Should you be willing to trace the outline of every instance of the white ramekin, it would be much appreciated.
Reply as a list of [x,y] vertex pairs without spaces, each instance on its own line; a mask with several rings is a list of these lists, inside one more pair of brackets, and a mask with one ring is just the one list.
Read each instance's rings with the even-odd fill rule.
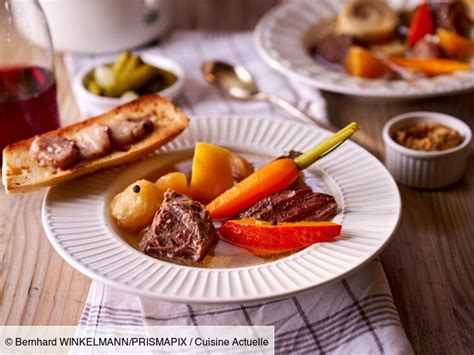
[[[459,180],[464,174],[469,154],[472,133],[469,127],[462,121],[452,116],[440,113],[432,112],[418,111],[403,114],[395,117],[386,123],[383,130],[383,138],[385,145],[385,165],[397,182],[403,185],[418,188],[438,188],[447,186]],[[395,142],[393,138],[394,132],[398,129],[409,126],[422,122],[436,122],[457,130],[463,139],[461,144],[453,148],[447,150],[432,152],[421,151],[407,148]]]
[[[85,78],[97,65],[104,64],[109,64],[114,60],[105,60],[101,62],[95,62],[83,68],[76,75],[74,79],[73,87],[76,98],[82,112],[88,115],[97,115],[109,111],[118,106],[127,102],[127,100],[117,98],[113,98],[96,95],[88,91],[85,87]],[[174,84],[156,93],[173,100],[178,95],[182,88],[184,81],[184,72],[181,66],[175,61],[169,58],[150,53],[144,53],[139,55],[145,63],[173,72],[177,76],[177,80]]]

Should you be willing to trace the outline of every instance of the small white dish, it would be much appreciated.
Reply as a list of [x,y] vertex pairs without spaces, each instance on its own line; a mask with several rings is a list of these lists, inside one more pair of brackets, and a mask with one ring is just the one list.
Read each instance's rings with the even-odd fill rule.
[[[125,103],[130,100],[117,98],[113,98],[96,95],[87,90],[84,85],[86,76],[99,65],[107,64],[111,64],[112,60],[105,60],[102,62],[95,62],[85,67],[77,73],[74,79],[73,87],[78,101],[82,107],[86,108],[87,114],[96,115],[109,111],[118,106]],[[175,83],[161,91],[157,92],[158,95],[173,99],[178,95],[182,88],[184,80],[184,72],[181,66],[175,61],[165,57],[154,54],[143,53],[139,55],[144,62],[153,66],[167,70],[174,73],[177,77],[177,81]]]
[[90,277],[115,288],[142,296],[174,302],[210,304],[221,304],[251,302],[281,298],[334,282],[363,267],[387,245],[399,221],[401,204],[397,185],[383,165],[363,148],[349,140],[327,158],[322,159],[304,172],[318,190],[332,194],[340,206],[334,221],[342,224],[342,234],[335,242],[316,244],[289,256],[277,260],[233,267],[202,268],[179,265],[153,258],[137,250],[121,237],[109,218],[108,205],[113,195],[136,179],[158,170],[165,165],[181,162],[183,153],[188,154],[198,140],[225,146],[248,157],[252,162],[261,163],[272,160],[290,149],[304,151],[330,136],[331,132],[319,128],[273,118],[215,116],[192,119],[189,126],[181,135],[158,151],[159,155],[126,166],[109,169],[50,188],[43,203],[42,220],[48,238],[60,255],[75,268]]
[[[469,154],[469,147],[472,137],[472,133],[469,127],[462,121],[452,116],[435,112],[415,111],[396,116],[386,123],[383,130],[383,138],[385,145],[385,165],[397,182],[403,185],[418,188],[441,188],[452,184],[459,180],[464,174]],[[457,130],[463,139],[461,144],[453,148],[441,151],[430,152],[411,149],[403,146],[394,141],[393,136],[396,130],[405,127],[413,125],[419,122],[428,122],[439,123],[451,128]]]
[[[335,19],[340,9],[347,0],[318,1],[314,0],[295,0],[284,2],[271,10],[260,20],[254,32],[254,39],[257,51],[261,58],[276,70],[288,77],[314,87],[333,92],[364,97],[381,97],[389,99],[401,99],[437,96],[474,89],[474,70],[456,72],[450,75],[439,75],[434,77],[405,80],[367,79],[353,77],[347,74],[342,70],[336,71],[316,61],[309,53],[309,48],[314,45],[316,39],[330,32],[334,26]],[[403,9],[412,9],[420,4],[422,0],[387,0],[391,7],[398,10]]]

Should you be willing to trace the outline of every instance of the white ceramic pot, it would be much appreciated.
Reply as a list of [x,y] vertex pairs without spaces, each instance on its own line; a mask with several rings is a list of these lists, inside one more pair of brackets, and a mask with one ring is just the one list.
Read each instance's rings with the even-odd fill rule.
[[103,53],[117,51],[136,47],[156,39],[168,29],[172,15],[171,0],[39,0],[49,24],[55,50],[88,53]]
[[[419,111],[407,113],[397,116],[387,122],[383,130],[383,138],[385,145],[385,165],[397,182],[404,185],[417,188],[438,188],[447,186],[459,180],[464,174],[470,151],[470,144],[472,137],[472,133],[469,127],[462,121],[452,116],[440,113]],[[401,128],[413,125],[420,121],[431,122],[436,122],[457,130],[464,139],[461,144],[453,148],[441,151],[431,152],[421,151],[407,148],[395,142],[393,138],[395,131]]]

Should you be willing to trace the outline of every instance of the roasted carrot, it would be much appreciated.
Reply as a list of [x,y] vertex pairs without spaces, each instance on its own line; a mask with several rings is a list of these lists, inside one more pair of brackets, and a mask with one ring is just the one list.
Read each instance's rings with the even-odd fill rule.
[[250,207],[258,201],[274,193],[281,191],[289,186],[298,178],[300,170],[307,168],[320,158],[324,156],[341,144],[353,134],[358,128],[354,122],[335,134],[321,144],[294,159],[279,159],[271,162],[255,172],[234,186],[223,193],[206,206],[213,219],[228,218]]
[[466,71],[470,70],[470,64],[454,60],[437,58],[431,59],[411,58],[395,57],[391,57],[389,60],[395,65],[405,68],[417,70],[422,72],[427,75],[431,76],[443,74],[448,74],[457,71]]
[[383,61],[379,59],[370,51],[366,49],[359,46],[351,46],[347,54],[345,65],[346,71],[351,75],[359,77],[370,78],[379,78],[389,73],[391,71],[388,67]]
[[439,40],[439,45],[445,53],[452,57],[462,56],[463,55],[468,54],[474,50],[474,41],[466,37],[464,37],[454,32],[449,31],[443,28],[437,28],[436,34]]
[[265,255],[286,252],[304,248],[315,243],[328,242],[334,241],[340,234],[341,230],[341,225],[330,222],[304,222],[280,223],[273,225],[268,222],[251,219],[243,219],[241,220],[229,220],[225,222],[223,226],[219,228],[219,234],[222,239],[228,242],[247,249],[257,255]]
[[218,219],[228,217],[236,214],[241,211],[246,209],[265,197],[282,190],[291,185],[299,177],[299,170],[292,159],[278,159],[266,165],[252,174],[242,181],[213,200],[207,207],[212,217]]

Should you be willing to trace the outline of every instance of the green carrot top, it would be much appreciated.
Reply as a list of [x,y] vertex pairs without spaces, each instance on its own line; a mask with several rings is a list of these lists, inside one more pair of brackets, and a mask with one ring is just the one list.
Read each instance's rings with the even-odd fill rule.
[[320,144],[299,156],[294,159],[295,164],[297,165],[300,170],[304,170],[310,166],[318,160],[333,151],[345,141],[354,133],[359,129],[356,122],[352,122],[329,138],[324,141]]

